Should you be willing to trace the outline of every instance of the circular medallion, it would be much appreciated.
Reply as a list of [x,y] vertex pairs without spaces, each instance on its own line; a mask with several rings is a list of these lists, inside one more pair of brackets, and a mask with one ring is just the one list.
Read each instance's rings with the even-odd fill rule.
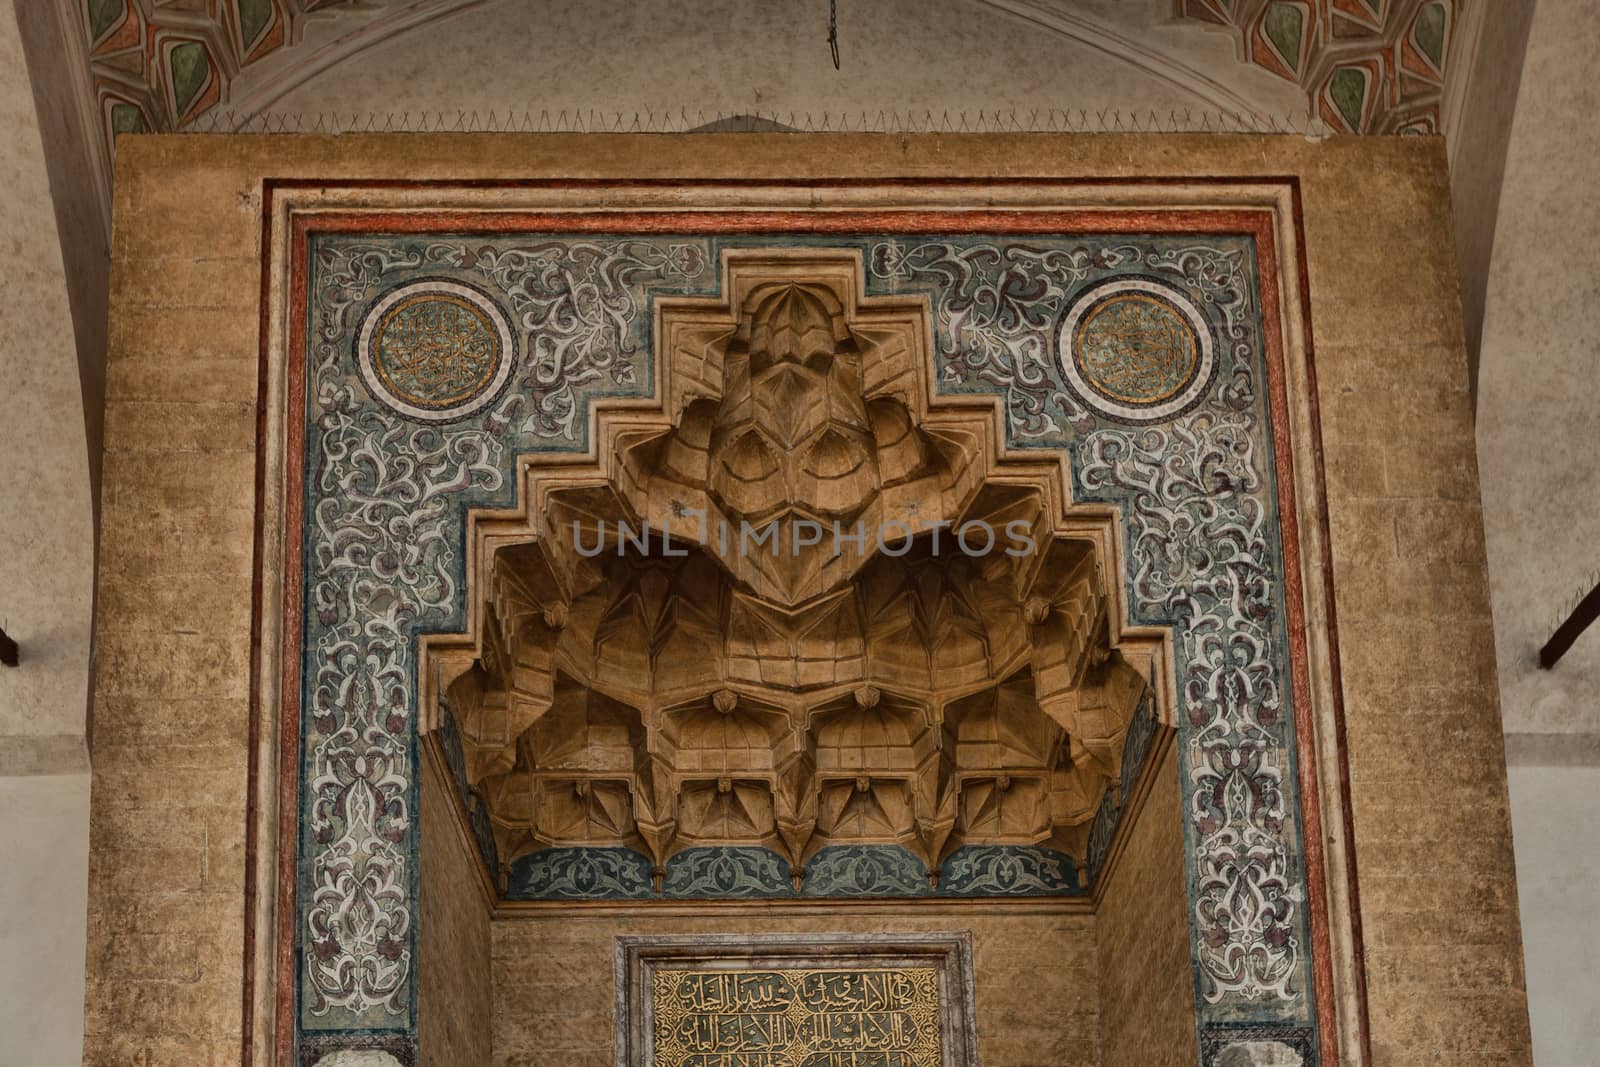
[[357,362],[366,385],[376,398],[395,411],[410,418],[431,421],[459,420],[478,412],[492,400],[511,374],[514,346],[510,327],[503,313],[491,299],[472,287],[441,280],[424,280],[400,286],[381,297],[367,313],[357,337]]
[[1159,282],[1141,279],[1116,279],[1096,285],[1077,300],[1063,322],[1057,342],[1067,386],[1079,400],[1096,413],[1121,422],[1150,423],[1171,418],[1188,410],[1202,398],[1215,373],[1216,361],[1211,333],[1199,308],[1183,292]]

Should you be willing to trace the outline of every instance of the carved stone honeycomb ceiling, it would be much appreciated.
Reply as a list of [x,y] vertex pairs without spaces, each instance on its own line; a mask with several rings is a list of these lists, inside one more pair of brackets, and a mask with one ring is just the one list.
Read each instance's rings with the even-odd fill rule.
[[854,267],[834,255],[730,255],[725,304],[688,298],[661,303],[655,349],[669,362],[668,423],[641,420],[610,435],[599,464],[582,470],[532,469],[521,536],[480,521],[478,655],[444,691],[461,739],[468,785],[484,799],[502,868],[539,849],[622,845],[649,856],[658,888],[673,854],[697,846],[764,846],[788,859],[797,887],[809,859],[830,844],[895,844],[911,851],[935,880],[942,861],[962,845],[1046,846],[1084,860],[1091,822],[1120,778],[1124,736],[1147,689],[1148,651],[1114,647],[1107,582],[1116,573],[1110,521],[1067,520],[1059,464],[997,456],[990,410],[927,413],[923,396],[929,326],[925,302],[859,299]]

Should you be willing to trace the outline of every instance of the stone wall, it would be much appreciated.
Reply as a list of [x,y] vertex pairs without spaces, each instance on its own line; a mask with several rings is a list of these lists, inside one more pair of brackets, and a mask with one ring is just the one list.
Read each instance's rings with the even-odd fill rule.
[[418,1022],[422,1063],[439,1067],[481,1067],[490,1063],[494,997],[491,982],[491,929],[487,895],[480,874],[481,862],[457,822],[456,805],[449,792],[453,787],[434,761],[425,758],[421,781],[421,849],[419,912]]
[[[1431,144],[1392,149],[1406,156],[1339,187],[1308,179],[1305,186],[1307,245],[1328,490],[1374,1062],[1529,1063],[1527,1017],[1485,565],[1470,398],[1449,226],[1449,185]],[[1324,155],[1328,162],[1373,150],[1343,142]]]
[[1086,914],[1040,914],[1038,908],[975,902],[956,906],[931,904],[894,909],[835,906],[745,909],[689,915],[639,911],[505,918],[494,923],[495,1067],[615,1067],[612,960],[617,935],[941,933],[971,931],[974,939],[974,981],[981,1062],[987,1067],[1089,1067],[1098,1063],[1099,1001],[1096,980],[1094,919]]
[[1468,5],[1461,31],[1470,34],[1472,21],[1478,18],[1476,53],[1452,80],[1449,131],[1454,223],[1464,322],[1473,381],[1477,384],[1490,270],[1501,206],[1508,148],[1524,70],[1524,55],[1536,0],[1497,0]]
[[134,163],[140,153],[125,152],[113,261],[114,312],[110,326],[96,698],[99,718],[92,778],[89,943],[85,1063],[227,1064],[240,1054],[254,516],[259,212],[238,176],[219,166],[178,166],[205,193]]
[[[271,60],[244,69],[227,106],[241,119],[252,113],[278,116],[313,129],[318,121],[407,115],[414,130],[425,112],[518,122],[542,117],[576,128],[690,129],[729,116],[754,114],[798,129],[857,128],[887,111],[903,124],[949,122],[954,129],[994,128],[995,121],[1073,121],[1076,129],[1159,124],[1163,130],[1200,122],[1200,112],[1261,112],[1265,121],[1305,120],[1308,96],[1297,85],[1239,60],[1235,41],[1195,20],[1173,20],[1171,0],[1074,0],[1070,4],[982,0],[886,0],[837,8],[841,67],[834,69],[827,42],[828,10],[712,0],[669,9],[547,0],[532,19],[523,0],[485,0],[458,14],[358,50],[336,47],[337,63],[310,65]],[[305,30],[336,35],[338,24]],[[471,79],[442,74],[469,68]]]
[[1192,1010],[1194,991],[1190,960],[1178,758],[1171,748],[1160,764],[1145,772],[1154,778],[1135,820],[1123,829],[1128,836],[1117,864],[1103,889],[1096,917],[1102,1067],[1188,1067],[1196,1062],[1196,1034]]
[[1600,1042],[1600,1022],[1594,1010],[1595,960],[1600,957],[1600,917],[1595,908],[1595,887],[1600,884],[1600,767],[1517,765],[1509,767],[1525,945],[1529,966],[1528,984],[1536,1063],[1541,1067],[1588,1067]]
[[4,1033],[6,1055],[29,1067],[67,1067],[80,1061],[83,1038],[84,917],[87,901],[88,774],[0,777],[0,858],[0,939],[5,943],[0,968],[0,1033]]
[[[1328,474],[1356,839],[1376,1063],[1427,1061],[1439,1067],[1528,1062],[1527,1025],[1464,350],[1451,244],[1448,184],[1439,143],[1422,139],[1343,141],[1209,137],[796,139],[427,137],[151,138],[129,140],[119,158],[107,436],[97,733],[109,740],[96,752],[87,1064],[228,1062],[238,1053],[240,1026],[255,420],[260,289],[261,177],[457,178],[562,175],[1039,175],[1108,176],[1299,175]],[[518,954],[505,933],[494,950],[500,962]]]

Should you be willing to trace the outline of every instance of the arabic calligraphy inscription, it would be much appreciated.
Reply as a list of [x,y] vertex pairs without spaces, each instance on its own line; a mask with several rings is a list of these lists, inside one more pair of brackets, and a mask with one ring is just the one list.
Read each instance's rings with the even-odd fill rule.
[[375,397],[403,416],[423,421],[464,418],[492,400],[511,373],[513,344],[509,324],[494,301],[470,286],[444,281],[423,281],[395,289],[375,304],[362,326],[358,347],[358,361],[364,380]]
[[1213,342],[1205,318],[1189,297],[1175,287],[1148,278],[1115,279],[1094,287],[1078,299],[1064,320],[1059,341],[1066,385],[1085,405],[1118,422],[1146,423],[1170,419],[1201,400],[1216,364]]
[[940,1067],[943,1061],[938,970],[929,966],[888,969],[842,970],[658,970],[652,975],[653,1063],[665,1067]]

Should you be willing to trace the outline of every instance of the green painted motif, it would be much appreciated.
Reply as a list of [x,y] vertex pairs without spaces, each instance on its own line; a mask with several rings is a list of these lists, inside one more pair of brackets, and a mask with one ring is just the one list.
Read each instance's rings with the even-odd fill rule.
[[87,12],[91,40],[97,41],[116,25],[125,10],[124,0],[87,0]]
[[143,115],[137,107],[129,104],[114,104],[111,109],[110,118],[113,135],[120,135],[126,133],[140,133],[145,131],[146,127]]
[[1362,128],[1362,118],[1368,83],[1368,74],[1359,67],[1344,67],[1334,72],[1329,85],[1329,92],[1333,102],[1352,130],[1360,132]]
[[169,59],[176,110],[180,117],[186,113],[207,81],[210,71],[210,64],[204,46],[196,42],[187,42],[173,47],[169,55]]
[[271,21],[273,12],[272,0],[237,0],[242,42],[248,47],[258,37]]
[[1304,13],[1299,6],[1291,3],[1279,2],[1269,6],[1264,22],[1264,32],[1291,69],[1298,73],[1300,67],[1301,45],[1304,29]]
[[1418,46],[1435,67],[1442,69],[1444,60],[1446,33],[1446,13],[1443,3],[1432,3],[1423,7],[1419,13],[1415,28],[1415,36]]

